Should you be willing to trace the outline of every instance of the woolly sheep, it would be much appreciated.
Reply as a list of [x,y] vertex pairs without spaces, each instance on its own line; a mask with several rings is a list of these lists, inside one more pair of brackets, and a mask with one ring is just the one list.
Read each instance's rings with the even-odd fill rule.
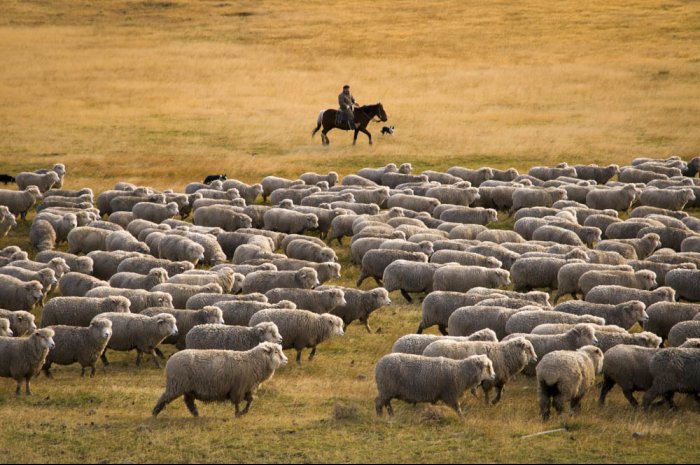
[[32,172],[20,172],[15,176],[17,185],[20,190],[24,190],[31,186],[36,186],[42,194],[53,187],[60,180],[59,176],[56,172],[50,171],[44,174],[39,174]]
[[455,207],[453,208],[449,208],[440,214],[439,219],[443,221],[466,224],[475,224],[484,225],[497,221],[497,214],[496,210],[490,208],[470,207]]
[[250,318],[249,327],[265,321],[270,321],[276,324],[283,339],[283,349],[294,348],[297,352],[296,361],[300,366],[302,350],[307,347],[312,349],[309,358],[310,362],[316,354],[316,346],[333,336],[344,336],[343,321],[335,315],[325,314],[319,315],[309,311],[296,309],[292,310],[286,309],[267,309],[256,313]]
[[425,254],[430,257],[431,257],[434,251],[433,244],[428,241],[422,241],[417,243],[399,239],[387,240],[381,243],[379,249],[386,249],[401,250],[409,252],[420,252]]
[[585,244],[576,233],[558,226],[548,225],[539,227],[535,230],[532,236],[532,239],[538,241],[548,241],[577,246],[584,246]]
[[629,185],[622,188],[600,189],[596,189],[589,192],[586,197],[586,205],[592,209],[603,210],[610,209],[620,211],[628,211],[640,192],[634,185]]
[[333,249],[319,245],[309,241],[297,239],[290,242],[286,249],[287,256],[290,258],[315,262],[320,263],[337,261],[337,257]]
[[580,403],[585,394],[594,386],[596,374],[602,371],[604,356],[599,348],[588,345],[575,351],[561,350],[551,352],[545,355],[537,366],[538,395],[541,417],[546,422],[549,418],[552,404],[559,415],[564,411],[564,402],[569,402],[572,410],[576,412],[580,410]]
[[631,218],[625,221],[611,224],[605,229],[605,235],[610,239],[635,239],[640,231],[650,226],[663,227],[664,225],[657,221],[646,218]]
[[375,400],[376,413],[380,417],[385,406],[389,415],[393,417],[392,399],[397,398],[413,404],[420,402],[434,402],[441,400],[456,412],[461,419],[463,415],[459,400],[467,389],[475,388],[484,381],[493,381],[496,377],[492,364],[486,355],[477,355],[461,360],[453,360],[442,357],[438,358],[426,357],[419,355],[393,353],[380,358],[375,368],[375,378],[378,394]]
[[492,403],[494,405],[500,401],[504,385],[517,374],[527,365],[538,360],[531,342],[524,339],[518,338],[503,343],[495,342],[462,342],[441,338],[426,347],[422,355],[430,357],[445,357],[458,360],[475,355],[485,355],[491,360],[496,377],[491,381],[487,380],[481,383],[481,387],[484,392],[486,404],[490,403],[490,391],[496,387],[496,396]]
[[107,287],[98,287],[87,292],[85,297],[99,297],[122,296],[128,299],[130,303],[130,312],[137,313],[146,308],[151,307],[168,307],[173,308],[173,300],[170,294],[163,292],[150,291],[131,289],[126,289]]
[[[151,317],[145,315],[130,313],[103,313],[96,316],[95,319],[105,319],[112,322],[112,335],[106,348],[118,351],[128,351],[136,349],[137,353],[136,365],[140,366],[141,360],[144,353],[150,354],[155,365],[160,369],[160,364],[157,359],[155,349],[161,342],[169,336],[174,336],[178,334],[175,317],[169,314],[163,313]],[[109,365],[105,350],[100,357],[105,366]]]
[[11,228],[18,226],[14,216],[6,206],[0,204],[0,238],[7,236]]
[[541,324],[554,323],[574,324],[583,323],[591,323],[601,325],[607,324],[604,318],[595,316],[588,314],[572,314],[567,312],[559,311],[544,310],[540,309],[536,310],[528,310],[526,309],[512,315],[507,321],[505,325],[505,330],[507,334],[523,333],[530,333],[533,329]]
[[[428,255],[418,252],[407,252],[402,250],[386,249],[373,249],[368,251],[361,256],[361,272],[357,282],[358,288],[367,277],[371,277],[380,285],[382,285],[381,279],[387,266],[397,260],[404,260],[428,263]],[[353,256],[355,256],[355,251],[353,247]]]
[[88,327],[62,326],[51,326],[47,328],[55,332],[53,337],[56,347],[50,350],[42,369],[47,377],[52,378],[50,370],[52,364],[67,365],[78,362],[81,366],[81,377],[85,376],[85,367],[91,367],[90,377],[94,377],[96,370],[96,362],[104,351],[112,334],[112,324],[110,320],[96,318],[92,321]]
[[507,335],[505,328],[506,323],[510,317],[521,311],[539,309],[539,307],[526,307],[518,309],[513,309],[502,307],[490,307],[480,306],[478,303],[473,306],[469,306],[461,307],[453,311],[448,320],[448,334],[451,336],[465,336],[483,329],[490,329],[496,333],[499,340]]
[[126,298],[122,296],[112,296],[108,297],[56,297],[49,300],[42,311],[41,326],[43,327],[61,325],[84,327],[88,327],[93,318],[101,313],[128,313],[130,310],[130,301]]
[[42,199],[42,195],[38,187],[34,186],[30,186],[21,191],[7,190],[0,189],[0,205],[6,206],[13,215],[26,219],[26,215],[29,209],[36,204],[37,201]]
[[217,179],[207,184],[206,183],[194,182],[190,183],[185,186],[185,194],[192,194],[198,191],[203,189],[207,189],[222,190],[223,188],[223,184],[222,180]]
[[523,208],[536,207],[551,207],[557,200],[564,200],[567,198],[567,194],[565,190],[560,188],[519,188],[514,191],[512,195],[513,204],[511,208],[511,214]]
[[35,324],[35,317],[31,313],[24,311],[15,311],[0,309],[0,318],[9,320],[10,324],[10,329],[15,337],[21,337],[33,333],[37,328]]
[[[208,401],[217,400],[229,400],[234,404],[237,418],[248,412],[253,400],[253,394],[259,385],[271,378],[277,368],[286,364],[287,360],[280,345],[267,342],[245,352],[218,350],[186,350],[173,355],[166,364],[166,387],[153,410],[152,416],[156,417],[172,400],[184,395],[186,405],[193,416],[198,417],[195,399]],[[246,407],[241,411],[238,404],[246,399]]]
[[279,271],[294,271],[305,267],[312,268],[317,271],[317,275],[318,279],[321,284],[333,279],[337,279],[341,277],[340,271],[341,269],[341,265],[334,262],[319,263],[293,259],[277,259],[272,261],[272,265]]
[[552,180],[562,176],[566,176],[575,178],[578,176],[575,168],[564,163],[562,163],[554,167],[540,166],[536,166],[529,169],[528,175],[544,181]]
[[501,262],[493,257],[487,257],[476,253],[451,250],[440,250],[430,255],[430,262],[438,264],[455,263],[465,266],[479,266],[489,268],[501,268]]
[[305,198],[315,193],[319,193],[323,191],[322,189],[316,186],[304,187],[298,186],[300,187],[285,188],[277,189],[270,194],[270,202],[274,205],[278,205],[285,200],[290,200],[295,204],[300,205]]
[[262,197],[263,195],[263,201],[267,201],[267,199],[271,193],[278,189],[287,188],[294,186],[302,186],[306,183],[301,179],[295,180],[291,180],[274,176],[267,176],[261,180],[261,184],[263,188]]
[[69,272],[62,276],[59,281],[59,285],[62,296],[70,296],[83,297],[90,290],[98,287],[109,286],[109,283],[89,275],[75,272]]
[[660,189],[652,187],[648,187],[641,192],[640,199],[640,204],[647,206],[651,206],[676,211],[682,210],[689,201],[695,200],[695,195],[692,189]]
[[354,174],[350,174],[343,177],[341,184],[343,186],[360,186],[375,187],[379,185],[372,180]]
[[677,297],[680,298],[695,302],[700,301],[700,290],[698,284],[700,277],[700,270],[682,269],[676,269],[668,272],[666,276],[666,285],[672,287],[676,292]]
[[29,311],[33,309],[38,303],[42,302],[44,295],[42,291],[43,287],[39,281],[32,281],[26,282],[12,276],[0,275],[0,307],[9,310],[24,310]]
[[130,272],[119,272],[112,276],[109,281],[110,286],[118,288],[141,289],[149,291],[156,285],[166,282],[168,279],[168,275],[166,270],[162,268],[155,268],[150,270],[147,274],[142,274]]
[[657,287],[656,276],[654,272],[647,270],[633,272],[618,270],[592,270],[583,274],[579,280],[579,286],[584,296],[592,289],[597,286],[602,284],[611,285],[618,285],[626,287],[644,290],[650,290]]
[[37,262],[48,263],[53,259],[57,257],[63,259],[70,269],[72,271],[73,271],[85,274],[92,274],[93,270],[93,260],[89,257],[85,256],[83,257],[57,251],[44,251],[37,254],[35,258]]
[[339,317],[343,320],[345,327],[354,321],[357,320],[364,325],[368,333],[372,332],[368,322],[369,315],[380,308],[392,304],[386,289],[381,288],[377,288],[367,291],[351,288],[332,286],[322,286],[316,289],[322,291],[330,289],[341,290],[344,294],[345,304],[339,305],[332,309],[330,313]]
[[466,252],[475,253],[488,257],[493,257],[502,262],[502,267],[506,270],[510,270],[513,265],[520,255],[517,253],[513,252],[498,244],[482,244],[482,245],[467,247]]
[[296,305],[290,301],[281,301],[275,304],[266,302],[238,300],[228,300],[222,301],[214,302],[214,306],[221,308],[225,324],[229,325],[244,326],[249,326],[249,322],[253,315],[263,310],[272,309],[296,309]]
[[652,357],[648,366],[653,379],[652,385],[645,393],[642,404],[643,408],[648,409],[651,404],[658,396],[662,396],[668,405],[672,408],[676,408],[673,398],[676,392],[691,394],[696,396],[700,390],[700,379],[697,368],[700,363],[700,349],[671,348],[660,351]]
[[45,297],[47,293],[57,285],[58,281],[55,276],[55,272],[51,269],[47,268],[37,271],[26,270],[26,269],[9,265],[0,268],[0,274],[15,277],[25,282],[38,281],[42,284],[42,291]]
[[639,169],[631,167],[623,167],[618,176],[618,180],[623,183],[647,183],[656,180],[664,180],[669,179],[667,175]]
[[156,204],[148,202],[142,202],[135,204],[131,211],[136,219],[143,219],[158,224],[167,219],[172,218],[179,214],[180,210],[178,204],[174,202],[170,202],[166,204]]
[[601,214],[593,214],[584,219],[583,223],[584,227],[590,227],[599,229],[601,233],[600,239],[608,239],[606,231],[609,226],[614,223],[618,223],[623,222],[619,218],[607,215]]
[[130,272],[144,275],[156,268],[166,269],[167,275],[171,277],[185,272],[194,269],[194,265],[190,262],[186,261],[174,261],[143,256],[145,257],[133,257],[125,259],[118,264],[117,272]]
[[215,283],[211,283],[202,285],[176,284],[167,282],[154,286],[151,290],[151,292],[163,292],[172,295],[172,304],[174,308],[185,308],[187,300],[194,295],[200,293],[223,293],[223,290],[221,286]]
[[318,278],[316,270],[309,268],[303,268],[296,271],[261,271],[252,273],[246,276],[243,285],[243,293],[258,292],[263,293],[275,288],[291,288],[312,289],[320,284]]
[[669,347],[678,347],[684,344],[689,339],[700,338],[700,320],[697,320],[697,314],[693,321],[683,321],[674,325],[669,332],[668,337]]
[[457,184],[463,182],[462,178],[443,172],[427,170],[420,173],[428,177],[429,182],[436,182],[440,184],[449,185]]
[[614,163],[606,167],[602,167],[595,165],[574,165],[578,178],[586,180],[594,180],[597,184],[602,185],[608,182],[612,178],[620,174],[620,167]]
[[347,305],[344,295],[344,291],[336,288],[329,288],[322,290],[277,288],[270,290],[265,293],[269,303],[277,303],[285,300],[290,301],[295,303],[297,308],[311,311],[318,314],[326,313],[330,313],[338,307]]
[[357,176],[367,179],[377,184],[381,182],[381,178],[383,174],[393,172],[398,172],[398,168],[394,163],[390,163],[383,167],[379,168],[362,168],[357,172]]
[[227,231],[235,231],[242,228],[250,228],[252,225],[252,220],[247,215],[235,211],[235,207],[220,205],[215,205],[198,208],[193,215],[193,224],[200,226],[217,227]]
[[241,289],[245,277],[240,274],[236,274],[231,268],[224,268],[214,272],[201,270],[195,270],[186,272],[167,279],[168,283],[175,283],[197,285],[203,285],[213,283],[220,285],[224,293],[238,293]]
[[111,252],[101,251],[92,251],[87,256],[93,260],[93,276],[103,280],[109,280],[110,277],[117,273],[118,266],[123,261],[129,258],[136,257],[142,257],[143,255],[137,252],[115,251]]
[[484,182],[494,178],[494,171],[490,168],[482,168],[474,170],[456,166],[448,169],[447,173],[453,176],[460,178],[465,181],[469,181],[473,187],[479,187]]
[[135,205],[141,202],[145,202],[165,204],[166,199],[164,194],[158,194],[138,195],[133,194],[118,196],[109,201],[110,208],[108,214],[119,211],[131,211]]
[[647,260],[637,261],[632,260],[627,263],[636,271],[645,270],[649,270],[655,273],[657,278],[657,284],[660,286],[666,286],[666,275],[673,270],[697,270],[697,265],[693,262],[673,264],[659,263]]
[[106,246],[105,242],[107,237],[111,234],[111,231],[87,226],[82,227],[78,227],[70,231],[67,236],[68,246],[68,253],[78,254],[82,252],[86,254],[93,251],[100,250],[106,250]]
[[528,258],[518,258],[510,269],[515,291],[528,291],[534,288],[546,288],[552,290],[558,288],[558,273],[563,266],[573,263],[583,263],[579,260],[567,260],[562,258],[548,257],[532,257]]
[[471,295],[460,292],[434,291],[426,296],[422,304],[422,318],[416,333],[421,334],[424,330],[437,324],[442,335],[447,334],[448,319],[453,312],[459,308],[463,307],[476,305],[482,300],[486,299],[488,296],[475,294]]
[[448,239],[465,239],[474,240],[478,234],[488,229],[482,225],[470,224],[463,225],[458,225],[449,232]]
[[[575,327],[575,324],[555,323],[547,323],[536,326],[529,334],[549,335],[562,334],[567,332]],[[629,334],[625,328],[613,325],[598,325],[591,323],[584,323],[593,329],[598,336],[601,333],[614,333]]]
[[392,347],[392,353],[402,353],[418,355],[422,355],[425,349],[435,341],[474,341],[497,342],[497,338],[495,332],[489,329],[483,329],[465,337],[447,336],[439,336],[428,334],[409,334],[398,338]]
[[658,348],[663,340],[660,337],[650,332],[643,332],[631,334],[621,333],[616,332],[596,331],[596,336],[598,340],[597,346],[605,353],[617,345],[631,345],[652,348]]
[[307,230],[313,230],[319,226],[317,215],[301,213],[291,210],[276,208],[265,212],[264,217],[265,229],[292,234],[302,234]]
[[379,205],[373,203],[369,204],[359,203],[353,203],[340,201],[330,202],[330,207],[333,209],[340,209],[353,212],[357,215],[367,214],[371,215],[375,215],[379,213],[380,209]]
[[631,267],[627,265],[611,265],[595,263],[568,263],[559,268],[557,275],[557,292],[554,299],[555,304],[564,295],[569,294],[576,300],[577,294],[582,293],[579,283],[580,277],[586,272],[594,270],[615,270],[632,271]]
[[595,287],[589,291],[585,298],[586,302],[598,304],[617,305],[632,300],[637,300],[643,302],[647,307],[658,302],[675,302],[675,290],[669,286],[660,287],[651,291],[647,291],[612,285],[602,285]]
[[678,176],[682,176],[682,169],[655,162],[651,161],[649,162],[641,163],[634,165],[634,168],[639,170],[648,171],[656,173],[663,174],[669,177]]
[[[183,350],[186,346],[186,335],[192,328],[198,325],[213,324],[224,324],[223,314],[220,308],[213,306],[207,306],[202,309],[196,310],[188,310],[172,309],[161,307],[154,307],[145,309],[139,314],[152,317],[161,314],[169,314],[175,317],[177,328],[177,334],[165,338],[161,343],[175,345],[178,350]],[[161,355],[158,350],[156,348],[156,354]]]
[[56,233],[51,223],[40,218],[34,220],[32,223],[29,234],[29,240],[33,247],[39,251],[50,250],[55,247],[57,240]]
[[686,212],[670,210],[668,209],[650,206],[640,206],[633,209],[630,213],[630,218],[642,218],[646,217],[650,215],[658,215],[667,216],[674,219],[683,220],[689,216]]
[[587,301],[570,301],[557,305],[553,310],[576,315],[593,315],[604,319],[605,323],[622,327],[626,329],[630,329],[638,322],[642,328],[648,319],[648,315],[645,311],[646,305],[642,302],[638,300],[631,300],[616,305],[592,303]]
[[677,324],[684,321],[692,320],[696,315],[700,314],[700,305],[688,303],[666,302],[658,302],[648,307],[647,311],[649,318],[644,328],[647,331],[653,332],[665,340],[668,338],[671,329]]
[[179,235],[165,235],[160,241],[158,248],[158,252],[159,258],[174,261],[187,261],[195,265],[199,262],[204,260],[204,247],[190,239]]
[[446,204],[469,206],[479,199],[479,190],[474,187],[470,187],[466,185],[468,183],[459,183],[451,187],[443,186],[433,187],[427,190],[425,194],[427,197],[436,199],[439,203]]
[[259,195],[263,193],[263,187],[260,183],[256,184],[249,185],[237,180],[230,179],[223,182],[222,189],[227,190],[233,188],[237,189],[240,195],[245,201],[247,205],[252,205],[255,201]]
[[250,350],[262,343],[266,342],[270,342],[278,344],[282,344],[282,338],[275,324],[271,322],[263,322],[253,327],[237,326],[214,324],[197,325],[188,332],[186,338],[186,349],[228,350],[243,351]]
[[43,365],[50,350],[56,348],[53,340],[54,332],[50,329],[45,328],[36,331],[27,338],[16,338],[4,337],[0,338],[0,377],[9,377],[14,379],[17,383],[15,394],[20,396],[21,390],[21,383],[24,379],[26,395],[31,395],[30,384],[31,379],[37,374]]

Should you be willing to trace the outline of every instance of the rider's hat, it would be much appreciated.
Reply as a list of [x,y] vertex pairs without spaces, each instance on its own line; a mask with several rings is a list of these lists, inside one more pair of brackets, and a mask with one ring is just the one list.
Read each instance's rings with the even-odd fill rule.
[[348,89],[351,87],[347,84],[346,83],[343,87],[343,89]]

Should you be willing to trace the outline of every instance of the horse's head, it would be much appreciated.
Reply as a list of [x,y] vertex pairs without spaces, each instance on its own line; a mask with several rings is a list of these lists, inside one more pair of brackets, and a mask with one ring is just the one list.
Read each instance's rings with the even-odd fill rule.
[[377,104],[378,108],[378,112],[377,110],[378,116],[382,122],[386,122],[388,119],[387,115],[381,103],[379,103]]

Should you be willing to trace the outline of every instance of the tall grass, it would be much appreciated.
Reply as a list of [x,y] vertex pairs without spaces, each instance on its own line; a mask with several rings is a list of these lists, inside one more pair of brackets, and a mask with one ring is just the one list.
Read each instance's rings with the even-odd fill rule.
[[[697,82],[700,71],[700,10],[696,3],[677,0],[590,1],[395,2],[167,1],[7,1],[3,2],[0,31],[0,172],[14,173],[62,162],[68,166],[67,188],[108,189],[120,180],[175,190],[206,175],[223,172],[252,183],[269,174],[294,177],[306,171],[336,170],[343,174],[389,162],[412,162],[416,169],[444,169],[453,165],[527,168],[561,161],[627,164],[633,156],[697,155],[700,117]],[[286,367],[261,389],[249,415],[235,420],[229,405],[202,405],[200,419],[192,419],[180,401],[171,404],[156,421],[148,416],[163,387],[163,370],[133,367],[133,354],[113,356],[114,364],[93,379],[79,379],[77,367],[55,367],[55,380],[36,379],[33,398],[15,398],[12,381],[0,381],[1,445],[6,462],[85,461],[331,462],[457,462],[474,461],[573,462],[672,462],[696,460],[698,411],[691,401],[681,401],[681,412],[631,410],[618,390],[613,392],[606,408],[598,408],[590,394],[580,415],[543,424],[538,420],[534,381],[522,378],[507,386],[502,404],[491,408],[468,396],[464,423],[444,406],[411,406],[395,401],[396,419],[375,419],[373,366],[400,335],[415,331],[420,317],[420,305],[405,305],[398,293],[393,304],[370,319],[378,334],[367,334],[361,326],[350,326],[346,336],[323,344],[315,361]],[[376,143],[370,147],[362,134],[353,148],[349,132],[331,131],[329,148],[310,138],[319,110],[336,106],[336,96],[346,82],[363,105],[382,101],[396,130],[395,137],[379,136],[379,125],[370,125]],[[337,249],[343,266],[342,284],[351,286],[357,274],[345,247]],[[28,224],[22,224],[0,243],[27,246]],[[566,431],[525,439],[521,436],[564,426]]]

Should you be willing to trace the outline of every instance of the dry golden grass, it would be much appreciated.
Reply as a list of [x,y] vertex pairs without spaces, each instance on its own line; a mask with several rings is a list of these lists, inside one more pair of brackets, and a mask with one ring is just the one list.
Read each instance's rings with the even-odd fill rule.
[[[66,187],[105,190],[120,180],[179,190],[187,183],[218,171],[251,182],[270,174],[294,177],[308,170],[349,173],[361,167],[408,161],[417,169],[443,169],[453,165],[526,168],[565,161],[627,164],[633,156],[697,155],[700,120],[700,5],[691,1],[611,1],[379,2],[113,1],[6,0],[0,24],[0,172],[14,173],[63,161],[69,169]],[[415,330],[420,316],[419,305],[405,306],[397,294],[393,306],[379,311],[370,323],[383,333],[367,335],[361,327],[351,326],[346,336],[322,345],[315,362],[285,368],[263,387],[247,418],[234,419],[229,405],[202,405],[202,418],[192,419],[178,400],[155,421],[148,417],[164,383],[161,369],[133,367],[133,356],[114,356],[115,365],[94,379],[79,379],[77,367],[56,367],[56,380],[37,379],[32,399],[14,398],[12,381],[2,380],[0,411],[4,426],[0,441],[5,462],[87,461],[328,462],[506,462],[670,462],[698,460],[698,408],[683,400],[681,412],[635,412],[616,390],[605,409],[598,409],[591,394],[580,416],[543,425],[537,418],[534,382],[523,378],[508,386],[502,405],[488,408],[468,397],[466,422],[462,423],[446,407],[412,407],[396,401],[397,417],[391,421],[375,419],[373,366],[399,336]],[[335,106],[340,86],[348,81],[360,103],[383,102],[397,134],[381,138],[378,124],[370,127],[376,142],[371,148],[362,134],[353,148],[350,133],[330,132],[330,148],[309,137],[319,110]],[[27,225],[22,225],[0,244],[27,244]],[[346,285],[358,272],[339,248]],[[519,437],[563,425],[569,431],[524,440]]]

